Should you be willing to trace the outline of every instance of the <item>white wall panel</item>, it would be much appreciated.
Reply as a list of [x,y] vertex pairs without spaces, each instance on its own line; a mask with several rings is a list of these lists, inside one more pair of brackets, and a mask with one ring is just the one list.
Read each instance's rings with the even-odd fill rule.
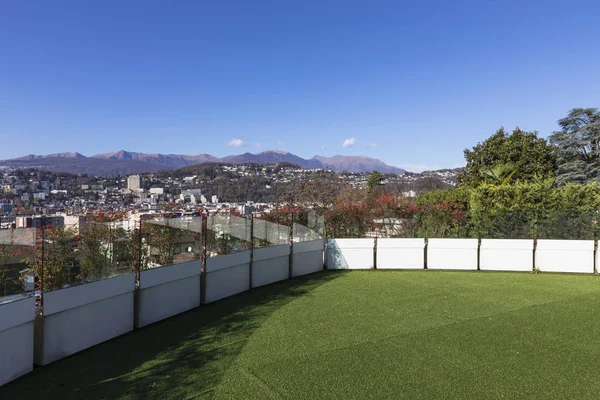
[[324,270],[323,269],[324,257],[324,243],[322,239],[295,243],[293,244],[292,267],[292,277],[300,276]]
[[155,286],[198,275],[201,273],[201,260],[197,259],[192,261],[145,270],[141,271],[140,276],[140,288],[143,289]]
[[252,272],[252,283],[253,287],[257,287],[279,281],[284,280],[289,278],[290,248],[288,244],[276,246],[254,249]]
[[205,276],[206,281],[205,286],[206,293],[205,300],[205,304],[249,290],[249,284],[250,278],[249,273],[250,251],[243,252],[208,258],[206,261],[207,272]]
[[535,260],[536,268],[543,272],[560,272],[583,273],[594,273],[594,240],[554,240],[538,239]]
[[494,271],[533,271],[533,239],[482,239],[480,250],[480,269]]
[[443,239],[433,238],[428,240],[427,251],[427,265],[428,269],[472,270],[477,270],[477,261],[478,239]]
[[377,269],[424,269],[424,255],[425,239],[386,238],[382,238],[377,240]]
[[135,278],[134,273],[118,277],[60,290],[44,294],[44,316],[36,318],[35,345],[34,357],[37,364],[44,365],[123,334],[133,329],[134,311],[134,297]]
[[230,254],[207,258],[206,263],[206,268],[208,273],[229,268],[239,265],[249,263],[250,261],[250,251],[243,251],[239,252]]
[[140,288],[138,302],[138,307],[136,311],[136,327],[141,327],[200,306],[200,282],[201,264],[199,259],[189,262],[141,271],[140,276]]
[[43,310],[45,316],[61,312],[69,309],[78,307],[133,291],[135,286],[135,277],[133,273],[121,276],[102,280],[82,285],[75,286],[50,292],[44,293],[44,306]]
[[374,261],[374,239],[333,239],[328,241],[327,252],[327,269],[369,269],[373,267]]
[[33,370],[34,326],[35,305],[33,296],[23,299],[5,303],[0,305],[0,386]]

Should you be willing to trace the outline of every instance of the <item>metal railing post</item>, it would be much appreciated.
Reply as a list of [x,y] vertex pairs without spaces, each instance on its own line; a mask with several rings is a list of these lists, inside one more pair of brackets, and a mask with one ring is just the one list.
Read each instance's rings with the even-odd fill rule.
[[140,286],[142,263],[142,220],[140,217],[139,225],[138,229],[134,228],[134,233],[138,233],[136,239],[135,237],[137,250],[136,255],[135,279],[134,298],[134,327],[137,327],[139,324],[139,308]]
[[200,288],[200,303],[205,305],[206,299],[206,275],[207,253],[208,237],[207,220],[208,216],[207,213],[203,213],[202,217],[201,234],[202,247],[201,252],[201,265]]
[[250,249],[250,253],[249,274],[249,289],[253,289],[253,281],[252,277],[253,273],[253,267],[254,245],[254,213],[251,213],[250,216],[250,240],[251,244]]
[[377,269],[377,250],[378,238],[376,235],[374,239],[373,258],[373,269]]
[[[40,283],[40,306],[43,312],[43,305],[44,285],[45,253],[45,239],[46,217],[42,215],[41,224],[42,234],[41,260]],[[34,288],[34,295],[35,293],[35,286]]]
[[289,251],[288,272],[288,278],[292,278],[293,276],[293,238],[294,230],[293,232],[294,219],[294,215],[295,214],[291,213],[291,223],[289,229]]
[[136,282],[139,287],[139,285],[140,275],[142,267],[142,219],[140,218],[139,226],[137,234],[137,256],[136,277]]

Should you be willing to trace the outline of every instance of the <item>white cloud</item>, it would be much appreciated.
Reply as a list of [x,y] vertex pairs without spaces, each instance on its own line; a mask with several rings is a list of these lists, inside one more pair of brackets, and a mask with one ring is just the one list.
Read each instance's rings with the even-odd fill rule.
[[283,143],[281,140],[277,140],[277,144],[280,145]]
[[248,145],[243,140],[239,139],[234,139],[227,143],[227,146],[236,147],[247,147]]
[[257,143],[253,146],[256,148],[260,148],[261,147],[261,143]]
[[323,145],[319,147],[324,150],[325,149],[327,149],[327,146]]
[[377,143],[366,143],[362,146],[365,148],[373,148],[377,147]]
[[347,148],[347,147],[351,147],[356,143],[356,139],[354,138],[349,138],[343,141],[342,147]]

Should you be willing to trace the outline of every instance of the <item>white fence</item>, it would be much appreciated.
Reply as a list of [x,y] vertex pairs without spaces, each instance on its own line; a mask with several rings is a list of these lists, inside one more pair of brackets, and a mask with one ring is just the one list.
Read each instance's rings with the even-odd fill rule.
[[425,260],[425,239],[392,239],[386,238],[377,240],[377,258],[376,269],[423,269]]
[[290,270],[289,266],[290,260],[290,245],[282,245],[255,249],[253,254],[252,277],[252,287],[257,287],[283,280],[289,278],[290,274]]
[[536,268],[543,272],[594,273],[594,240],[543,240],[539,239],[537,243],[536,256],[535,260]]
[[[134,310],[135,276],[131,274],[44,294],[43,314],[34,320],[34,299],[30,297],[0,305],[0,385],[32,370],[33,362],[44,365],[125,333],[136,327],[144,326],[198,306],[202,303],[210,303],[259,286],[322,270],[324,256],[322,239],[306,242],[294,243],[290,258],[290,246],[286,245],[255,249],[252,262],[248,251],[206,259],[206,271],[202,275],[199,260],[143,271],[140,275],[137,309]],[[327,269],[423,269],[425,260],[429,269],[447,269],[531,271],[535,252],[535,265],[540,271],[594,273],[594,241],[538,240],[537,249],[533,249],[533,240],[499,240],[483,239],[480,246],[478,239],[429,239],[426,247],[424,239],[379,239],[376,244],[375,239],[338,239],[327,242]]]
[[147,270],[140,272],[137,300],[134,300],[135,286],[135,274],[130,274],[82,285],[44,293],[43,315],[35,317],[34,297],[17,300],[0,305],[0,386],[32,370],[34,364],[45,365],[130,331],[135,327],[142,327],[199,306],[201,302],[208,303],[237,294],[255,287],[322,270],[323,266],[323,240],[315,240],[310,242],[294,243],[292,258],[288,244],[271,247],[255,249],[251,267],[250,250],[222,256],[207,258],[205,275],[201,274],[201,264],[199,260]]
[[534,244],[533,240],[521,239],[506,240],[504,239],[482,239],[480,249],[480,269],[494,271],[533,271],[533,266]]
[[427,259],[427,269],[477,270],[478,266],[478,239],[443,239],[433,238],[428,240]]
[[371,269],[374,265],[374,253],[375,243],[374,239],[334,239],[328,241],[327,248],[327,269]]
[[250,271],[250,251],[243,251],[243,252],[208,258],[206,261],[206,276],[205,274],[206,283],[205,304],[246,291],[250,289],[249,277]]
[[292,265],[292,271],[291,276],[294,277],[316,272],[322,270],[323,270],[324,256],[324,244],[323,240],[319,239],[311,241],[295,243],[293,244]]
[[[333,239],[328,241],[326,259],[327,269],[425,269],[425,259],[428,270],[471,270],[494,271],[515,271],[530,272],[534,270],[534,253],[535,255],[535,268],[543,272],[582,273],[595,273],[595,263],[594,240],[551,240],[539,239],[535,250],[533,239],[482,239],[480,244],[478,239],[448,239],[434,238],[428,239],[426,247],[424,239],[385,238],[376,240],[372,239]],[[372,262],[376,256],[376,263]]]
[[33,358],[34,326],[35,306],[33,297],[29,297],[20,300],[16,300],[8,303],[0,304],[0,386],[7,382],[27,373],[33,369]]
[[139,282],[139,288],[135,326],[141,327],[199,306],[201,295],[201,261],[198,260],[141,271]]
[[134,315],[134,300],[135,278],[134,273],[87,284],[49,292],[44,294],[43,315],[36,317],[35,342],[34,358],[36,364],[44,365],[123,334],[133,329]]

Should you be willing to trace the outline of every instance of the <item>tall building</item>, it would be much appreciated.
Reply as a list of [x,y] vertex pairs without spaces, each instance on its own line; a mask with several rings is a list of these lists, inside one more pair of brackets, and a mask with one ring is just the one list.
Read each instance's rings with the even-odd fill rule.
[[44,219],[45,218],[46,226],[59,227],[64,227],[64,216],[46,216],[48,217],[38,216],[17,216],[16,219],[16,228],[38,228],[42,227]]
[[6,215],[11,214],[13,210],[13,206],[11,202],[0,202],[0,215]]
[[142,185],[141,182],[141,176],[139,175],[129,175],[127,181],[127,187],[129,191],[136,192],[140,191]]

